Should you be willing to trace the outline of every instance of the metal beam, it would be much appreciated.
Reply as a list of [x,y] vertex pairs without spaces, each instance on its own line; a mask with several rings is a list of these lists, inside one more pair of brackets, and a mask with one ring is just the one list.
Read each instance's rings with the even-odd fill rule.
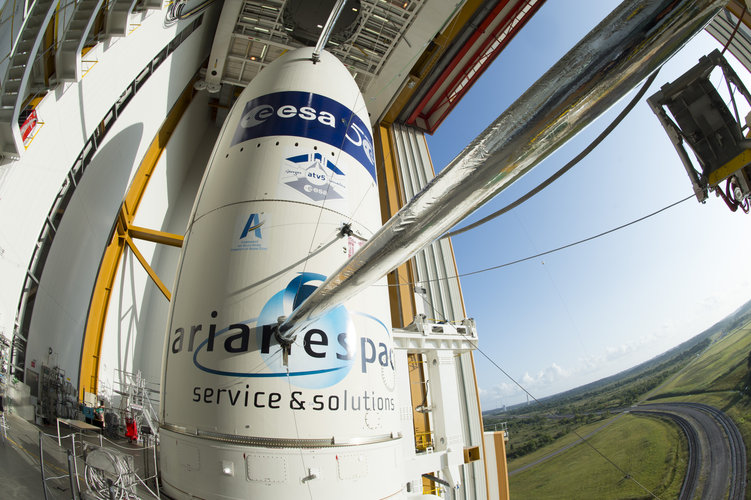
[[171,293],[163,282],[152,268],[138,249],[130,236],[126,234],[124,240],[146,272],[168,301],[171,301]]
[[726,2],[719,0],[626,0],[567,54],[477,138],[415,197],[393,217],[349,260],[336,271],[279,325],[277,337],[282,344],[293,341],[298,330],[368,287],[509,186],[593,121],[674,54],[705,25]]
[[79,379],[79,401],[83,401],[85,392],[97,394],[99,366],[99,361],[104,328],[109,305],[109,300],[119,266],[125,243],[123,238],[115,231],[104,253],[90,303],[82,349]]
[[128,228],[128,234],[133,238],[171,246],[176,247],[182,247],[184,239],[184,236],[160,231],[131,225]]
[[409,117],[406,123],[416,125],[432,134],[444,119],[506,46],[543,4],[545,0],[519,0],[515,2],[500,2],[474,30],[470,38],[456,54],[416,107]]
[[[89,308],[82,346],[79,379],[79,400],[83,401],[85,392],[98,393],[99,362],[111,291],[126,244],[130,247],[143,266],[142,256],[130,239],[129,231],[133,231],[141,236],[153,236],[159,232],[131,226],[152,174],[171,136],[193,97],[193,80],[191,80],[171,109],[144,156],[127,192],[113,228],[111,240],[102,257]],[[169,292],[162,283],[160,290],[169,298]],[[161,282],[155,274],[152,276],[158,287]],[[152,268],[145,266],[147,272]]]
[[215,92],[219,90],[219,86],[224,72],[224,68],[235,26],[243,6],[243,0],[225,0],[215,34],[209,60],[207,73],[205,79],[206,83],[211,86],[210,91]]

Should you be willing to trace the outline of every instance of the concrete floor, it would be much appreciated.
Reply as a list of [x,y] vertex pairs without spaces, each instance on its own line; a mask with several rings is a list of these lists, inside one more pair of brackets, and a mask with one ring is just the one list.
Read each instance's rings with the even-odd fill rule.
[[[39,455],[39,432],[44,432],[43,443],[46,478],[59,477],[46,480],[47,500],[68,499],[72,497],[68,472],[66,448],[70,448],[70,440],[63,442],[63,447],[58,447],[55,426],[39,427],[17,416],[6,412],[7,436],[4,440],[0,432],[0,499],[45,499],[45,494],[42,484]],[[125,439],[112,444],[105,444],[110,448],[116,447],[120,451],[133,454],[137,472],[143,477],[143,462],[145,458],[153,458],[149,455],[144,456],[144,451],[141,446],[129,445]],[[87,488],[84,477],[84,462],[80,457],[77,461],[78,471],[78,484],[83,496]],[[151,497],[145,490],[138,493],[141,498]],[[68,434],[71,430],[61,427],[61,434]],[[99,440],[91,436],[88,441],[95,443]]]
[[[3,497],[13,499],[40,499],[44,498],[39,460],[39,428],[15,415],[6,413],[7,433],[7,439],[0,439],[0,482]],[[60,492],[60,481],[57,480],[48,484],[48,499],[71,498],[69,487]],[[49,464],[57,466],[61,464]]]

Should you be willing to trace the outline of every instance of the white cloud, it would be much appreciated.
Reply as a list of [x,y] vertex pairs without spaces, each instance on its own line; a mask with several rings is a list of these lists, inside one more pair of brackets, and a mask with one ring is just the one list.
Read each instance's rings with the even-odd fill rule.
[[647,360],[661,353],[666,349],[665,345],[667,340],[675,335],[675,326],[669,321],[648,334],[614,345],[606,346],[600,353],[579,358],[580,367],[574,371],[578,374],[591,373],[609,367],[619,367],[618,361],[627,361],[632,364]]
[[[659,354],[658,345],[663,344],[666,338],[672,335],[673,326],[665,324],[655,332],[622,343],[606,346],[599,353],[580,357],[575,367],[565,367],[556,362],[536,372],[526,372],[516,380],[536,398],[541,398],[576,387],[613,374]],[[484,408],[488,409],[523,402],[526,398],[525,392],[512,381],[498,383],[487,389],[481,387],[480,394]]]
[[[594,354],[583,355],[571,366],[565,368],[560,364],[555,362],[539,371],[526,371],[516,380],[536,398],[546,397],[612,375],[655,357],[709,327],[724,316],[737,308],[744,301],[736,299],[738,304],[712,295],[700,299],[700,305],[683,315],[663,321],[643,335],[627,337],[619,342],[604,347]],[[526,398],[524,391],[511,381],[505,381],[486,389],[480,389],[480,394],[484,408],[488,409],[523,402]],[[748,283],[737,288],[743,290]]]
[[[559,385],[573,374],[555,362],[533,375],[526,371],[517,381],[535,397],[542,397],[556,391],[551,392],[551,388]],[[481,388],[479,390],[484,409],[495,408],[507,404],[515,404],[524,400],[526,396],[524,391],[515,383],[510,381],[497,384],[488,389]]]

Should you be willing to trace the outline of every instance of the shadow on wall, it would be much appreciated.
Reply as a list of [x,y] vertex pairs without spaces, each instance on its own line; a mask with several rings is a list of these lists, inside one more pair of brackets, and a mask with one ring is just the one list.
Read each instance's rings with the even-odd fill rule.
[[143,124],[137,123],[127,127],[115,135],[100,148],[89,166],[65,212],[50,251],[40,283],[30,328],[27,355],[27,368],[32,360],[45,361],[49,347],[58,355],[58,365],[65,370],[73,385],[77,385],[82,342],[92,290],[96,279],[102,254],[110,239],[114,221],[129,183],[129,178],[143,134]]
[[[111,296],[104,334],[99,369],[100,387],[112,387],[118,377],[116,369],[132,373],[140,371],[149,382],[159,381],[167,310],[169,304],[147,275],[130,250],[126,248]],[[169,140],[169,147],[151,176],[134,225],[150,228],[161,227],[163,231],[182,234],[206,160],[196,160],[204,138],[206,119],[201,122],[201,130],[192,130],[186,134],[190,138],[175,141],[176,130]],[[218,8],[211,19],[195,24],[193,19],[183,22],[178,28],[180,42],[173,48],[174,43],[170,43],[170,53],[164,52],[165,63],[158,66],[133,101],[143,108],[143,102],[149,102],[145,110],[148,116],[136,115],[146,123],[146,135],[139,144],[144,147],[156,138],[156,144],[163,146],[167,137],[162,120],[170,117],[170,110],[191,80],[208,53],[213,32],[209,28],[192,31],[200,26],[211,26],[216,22]],[[178,249],[136,240],[135,244],[168,288],[172,288],[179,253]],[[191,169],[199,168],[198,179],[185,189],[188,177],[194,177]],[[187,111],[177,129],[190,127],[194,122],[185,119],[191,112]],[[205,98],[201,110],[205,116],[209,111]],[[183,220],[181,228],[175,228],[174,219]],[[167,169],[165,181],[165,161]]]
[[[195,96],[172,135],[147,189],[136,223],[165,232],[184,235],[195,196],[218,131],[210,132],[208,98],[205,92]],[[130,266],[129,282],[115,299],[123,314],[118,319],[118,346],[128,346],[129,352],[119,352],[117,363],[120,369],[132,373],[140,372],[148,382],[158,385],[161,377],[162,355],[169,303],[153,282],[148,277],[145,284],[139,281],[146,274],[138,263],[127,249],[123,266]],[[167,70],[170,76],[165,90],[168,96],[165,116],[169,114],[171,106],[190,83],[195,73],[209,54],[215,26],[220,12],[219,8],[206,12],[202,24],[205,28],[190,36],[177,48],[167,67],[161,66],[160,71]],[[151,266],[169,290],[173,289],[181,249],[163,245],[156,245],[149,261]],[[164,211],[162,215],[144,213],[149,200],[157,199],[156,212]],[[191,18],[180,22],[177,32],[181,31],[195,19]],[[136,246],[145,248],[149,243],[138,241]],[[119,280],[123,281],[127,278],[124,270]],[[100,376],[107,376],[104,370],[100,369]]]
[[[198,188],[218,134],[216,125],[208,121],[208,107],[202,99],[191,104],[197,108],[186,113],[186,126],[181,130],[176,131],[170,144],[180,151],[169,150],[164,166],[166,170],[169,208],[161,226],[162,231],[181,235],[185,234],[190,214]],[[144,290],[140,316],[136,319],[138,331],[133,369],[140,370],[147,379],[156,382],[160,380],[163,351],[169,308],[169,303],[156,286],[151,283]],[[157,244],[152,261],[152,266],[169,289],[173,291],[181,249]]]

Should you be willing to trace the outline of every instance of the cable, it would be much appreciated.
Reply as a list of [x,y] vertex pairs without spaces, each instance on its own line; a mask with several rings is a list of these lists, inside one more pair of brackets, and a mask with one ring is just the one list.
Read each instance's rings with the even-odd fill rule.
[[[654,498],[659,500],[659,497],[636,479],[629,473],[604,454],[588,440],[584,437],[580,435],[576,429],[571,432],[578,437],[580,441],[588,446],[621,473],[623,474],[625,479],[629,479]],[[528,396],[533,399],[536,403],[540,404],[542,403],[515,379],[502,368],[469,337],[457,330],[467,341],[471,346],[481,354],[494,366],[510,380],[515,384]],[[423,300],[430,305],[434,312],[443,316],[444,320],[449,321],[444,315],[437,311],[431,302],[423,295]],[[548,415],[555,416],[552,412],[548,412]]]
[[207,9],[214,0],[206,0],[184,14],[183,11],[187,4],[187,0],[179,0],[174,2],[169,3],[164,21],[164,26],[171,26],[179,21],[188,19]]
[[614,130],[641,99],[654,81],[659,71],[659,68],[651,74],[639,91],[619,114],[587,147],[560,169],[547,179],[517,200],[495,212],[473,223],[445,234],[439,238],[444,239],[450,237],[455,236],[475,228],[513,209],[528,200],[548,186],[568,171],[585,157],[597,146]]
[[724,55],[730,44],[734,38],[742,22],[743,17],[747,11],[747,5],[744,1],[744,6],[737,23],[728,40],[721,52],[721,55]]
[[[300,437],[300,432],[296,416],[296,411],[292,408],[292,414],[296,437],[299,441]],[[287,366],[286,370],[288,386],[290,397],[291,402],[293,398],[292,395],[293,393],[290,374],[289,366]],[[307,470],[303,448],[299,448],[302,466],[303,474]],[[308,493],[311,500],[313,499],[312,491],[310,485],[310,480],[304,480],[303,482],[307,487]]]
[[500,265],[491,267],[476,271],[465,273],[461,273],[456,277],[461,277],[473,275],[497,269],[526,261],[555,252],[581,244],[598,238],[635,224],[669,209],[694,197],[692,193],[691,195],[649,214],[629,222],[581,240],[524,258]]
[[485,268],[478,270],[446,277],[442,278],[429,279],[411,283],[400,283],[384,285],[379,286],[395,286],[412,285],[454,279],[478,274],[510,266],[563,250],[595,239],[625,228],[645,220],[693,198],[695,194],[692,194],[667,206],[639,218],[589,237],[540,253],[498,265]]

